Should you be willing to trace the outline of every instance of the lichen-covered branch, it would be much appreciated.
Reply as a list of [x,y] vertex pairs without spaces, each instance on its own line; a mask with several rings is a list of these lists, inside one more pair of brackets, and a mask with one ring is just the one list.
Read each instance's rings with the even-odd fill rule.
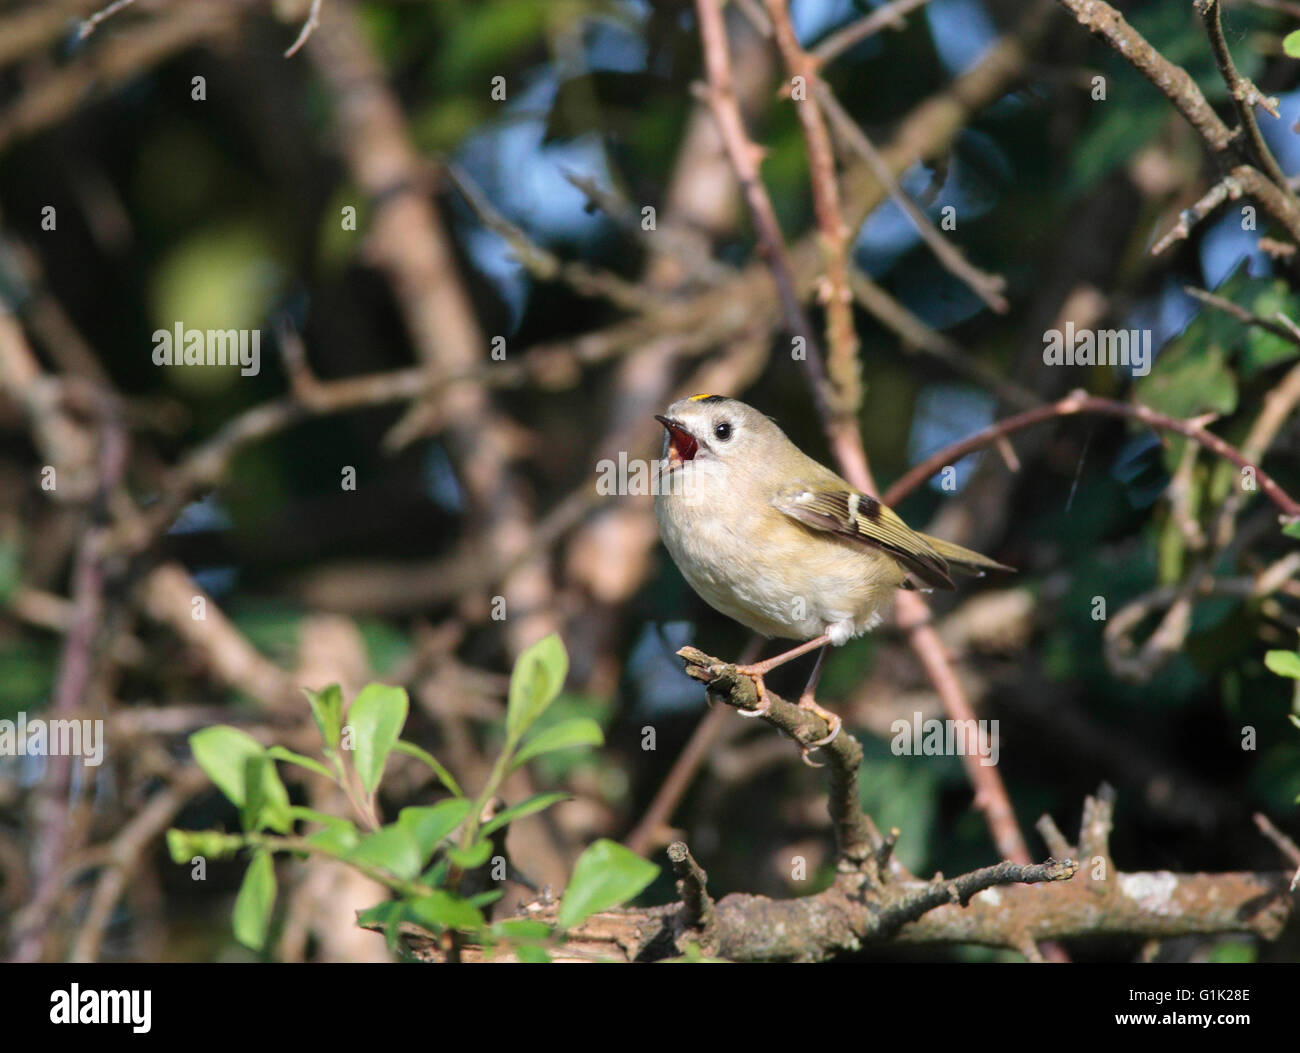
[[[883,852],[857,870],[841,868],[832,887],[804,898],[781,900],[750,894],[731,894],[715,903],[712,920],[702,936],[691,891],[682,904],[601,912],[570,931],[555,953],[560,960],[653,961],[679,955],[688,943],[704,943],[709,953],[734,961],[821,961],[893,942],[911,944],[972,944],[1016,950],[1037,961],[1037,943],[1095,937],[1149,938],[1236,933],[1274,940],[1293,916],[1295,906],[1288,872],[1181,874],[1165,871],[1124,873],[1113,864],[1108,844],[1113,816],[1114,793],[1106,787],[1086,801],[1079,835],[1081,862],[1051,860],[1029,866],[1005,862],[950,879],[902,879],[878,866]],[[441,953],[429,934],[408,925],[403,930],[408,947],[424,960],[440,960]],[[522,916],[554,923],[558,904],[546,899],[523,907]],[[1055,851],[1072,850],[1048,816],[1038,825],[1049,832]],[[473,948],[464,960],[482,956]]]
[[[856,865],[866,860],[880,843],[880,837],[860,808],[858,790],[858,771],[863,756],[861,746],[853,736],[843,732],[822,749],[826,756],[830,783],[828,804],[840,857]],[[706,684],[710,696],[739,710],[756,710],[759,701],[753,679],[737,670],[736,666],[711,657],[692,647],[684,647],[676,653],[684,659],[687,675]],[[823,738],[830,730],[826,722],[811,711],[785,701],[768,689],[764,692],[769,706],[762,719],[804,746]]]

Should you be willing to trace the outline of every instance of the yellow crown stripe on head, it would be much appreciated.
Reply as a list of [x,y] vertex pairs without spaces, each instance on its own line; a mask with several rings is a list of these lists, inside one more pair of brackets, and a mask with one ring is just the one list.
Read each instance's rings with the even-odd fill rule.
[[711,393],[702,393],[693,395],[688,398],[688,401],[699,401],[724,397]]

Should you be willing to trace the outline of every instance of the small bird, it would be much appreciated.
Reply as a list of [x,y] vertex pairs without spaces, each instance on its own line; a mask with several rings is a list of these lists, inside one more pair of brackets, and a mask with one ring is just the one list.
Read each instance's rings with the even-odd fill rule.
[[820,648],[813,672],[797,703],[826,720],[830,734],[806,747],[803,754],[830,743],[840,731],[841,718],[817,704],[814,696],[827,646],[842,644],[876,626],[896,589],[954,589],[950,568],[975,574],[1012,568],[957,545],[912,530],[896,513],[799,450],[771,418],[739,400],[715,394],[697,394],[673,403],[657,420],[666,428],[662,466],[655,490],[655,512],[663,542],[688,583],[710,606],[762,636],[807,641],[773,658],[737,668],[754,679],[761,705],[744,716],[763,715],[769,708],[762,677],[774,668]]

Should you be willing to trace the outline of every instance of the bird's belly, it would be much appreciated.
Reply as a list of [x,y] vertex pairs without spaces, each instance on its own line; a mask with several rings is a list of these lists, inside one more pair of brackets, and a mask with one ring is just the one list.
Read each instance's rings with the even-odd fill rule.
[[[895,561],[871,549],[813,536],[796,561],[737,543],[737,538],[708,536],[713,527],[697,520],[692,531],[661,530],[667,547],[687,581],[710,606],[763,636],[807,640],[830,631],[838,644],[873,627],[903,576]],[[721,551],[741,553],[735,559],[719,560],[715,554]]]

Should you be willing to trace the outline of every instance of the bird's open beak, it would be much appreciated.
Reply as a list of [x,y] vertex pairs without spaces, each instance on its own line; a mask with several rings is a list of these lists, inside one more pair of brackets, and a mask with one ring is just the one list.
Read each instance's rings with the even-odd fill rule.
[[667,458],[669,471],[675,469],[694,458],[698,450],[698,441],[678,422],[657,414],[654,418],[659,421],[668,432]]

